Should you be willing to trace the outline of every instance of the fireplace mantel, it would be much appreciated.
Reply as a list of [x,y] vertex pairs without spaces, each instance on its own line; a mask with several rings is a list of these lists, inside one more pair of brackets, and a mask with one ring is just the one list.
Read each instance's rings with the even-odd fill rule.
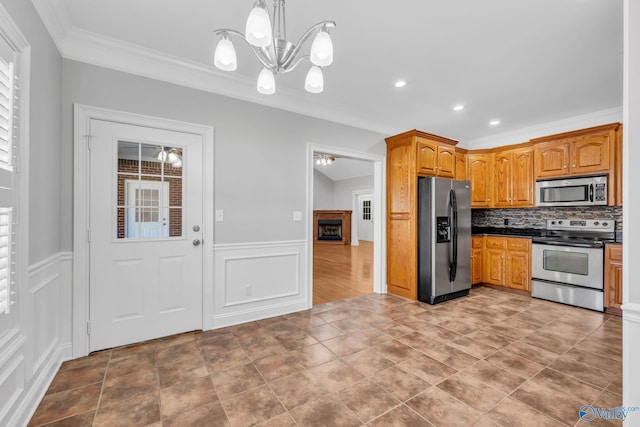
[[[313,232],[314,242],[315,243],[341,244],[348,245],[351,243],[351,220],[352,210],[314,210]],[[341,239],[336,239],[326,240],[318,239],[319,233],[319,221],[335,221],[337,220],[341,221]]]

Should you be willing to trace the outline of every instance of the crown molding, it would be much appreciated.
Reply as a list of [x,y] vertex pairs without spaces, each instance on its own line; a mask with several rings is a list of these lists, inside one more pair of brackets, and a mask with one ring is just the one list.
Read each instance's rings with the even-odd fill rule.
[[64,56],[64,47],[63,45],[67,34],[70,28],[70,22],[66,7],[63,5],[62,0],[32,0],[33,5],[40,16],[44,24],[61,54]]
[[461,142],[462,146],[467,149],[475,149],[492,148],[500,146],[511,145],[528,141],[532,139],[580,129],[616,122],[622,122],[623,116],[623,107],[617,107],[610,109],[604,110],[541,124],[512,131]]
[[278,89],[277,95],[265,96],[258,93],[255,88],[255,81],[239,74],[233,74],[221,72],[211,65],[207,65],[84,30],[71,26],[66,8],[62,0],[32,0],[35,7],[61,54],[64,58],[162,81],[254,103],[383,134],[389,134],[391,130],[377,122],[335,103],[331,104],[312,98],[305,92],[282,87]]

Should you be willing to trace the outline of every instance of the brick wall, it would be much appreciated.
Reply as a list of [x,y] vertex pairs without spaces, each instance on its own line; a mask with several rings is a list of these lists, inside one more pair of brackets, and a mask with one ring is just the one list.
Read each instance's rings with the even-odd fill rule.
[[[169,206],[175,208],[169,208],[169,236],[182,236],[182,168],[175,168],[166,162],[164,165],[164,181],[169,184]],[[138,160],[119,159],[118,164],[118,198],[117,202],[119,206],[125,205],[125,181],[131,179],[137,179],[137,175],[139,171],[139,164]],[[158,182],[162,180],[161,173],[161,163],[152,161],[142,161],[140,165],[140,172],[143,174],[149,174],[154,176],[144,176],[140,179],[144,181],[154,181]],[[125,238],[125,209],[119,207],[117,215],[117,228],[118,238]],[[131,175],[123,175],[119,173],[130,174]]]

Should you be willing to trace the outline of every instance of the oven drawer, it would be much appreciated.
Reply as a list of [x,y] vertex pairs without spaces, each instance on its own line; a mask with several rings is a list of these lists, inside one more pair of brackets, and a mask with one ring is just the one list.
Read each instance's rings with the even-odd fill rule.
[[599,290],[574,286],[552,282],[541,281],[533,279],[531,287],[531,296],[537,298],[553,301],[599,311],[604,311],[604,293]]

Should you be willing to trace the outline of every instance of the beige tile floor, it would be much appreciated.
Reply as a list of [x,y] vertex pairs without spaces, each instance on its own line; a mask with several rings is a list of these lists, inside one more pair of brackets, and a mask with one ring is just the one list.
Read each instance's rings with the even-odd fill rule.
[[307,311],[212,331],[189,333],[127,347],[98,352],[84,358],[64,363],[30,422],[30,426],[356,426],[530,426],[617,425],[596,420],[588,424],[579,422],[578,409],[585,404],[608,408],[622,405],[621,318],[558,304],[481,286],[472,290],[471,296],[433,306],[384,295],[369,295],[318,305]]

